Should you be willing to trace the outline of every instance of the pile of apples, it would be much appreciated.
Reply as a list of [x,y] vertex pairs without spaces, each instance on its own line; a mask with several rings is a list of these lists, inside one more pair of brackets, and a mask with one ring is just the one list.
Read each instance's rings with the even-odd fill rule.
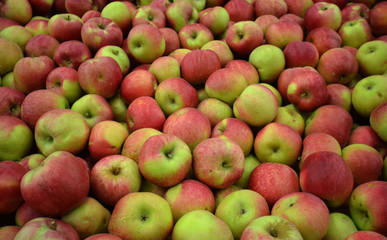
[[387,1],[367,0],[144,0],[131,1],[87,0],[0,0],[0,239],[31,240],[54,239],[121,240],[206,240],[258,239],[327,240],[387,240]]

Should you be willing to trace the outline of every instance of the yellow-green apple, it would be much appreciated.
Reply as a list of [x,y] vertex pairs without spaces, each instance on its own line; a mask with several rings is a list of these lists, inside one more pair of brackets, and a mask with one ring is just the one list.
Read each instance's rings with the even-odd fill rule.
[[166,17],[163,11],[159,8],[155,6],[149,5],[145,5],[140,7],[139,7],[134,14],[132,20],[132,26],[135,26],[141,24],[149,24],[154,25],[158,28],[161,28],[166,27]]
[[77,0],[66,0],[65,3],[65,8],[67,12],[74,14],[80,17],[85,13],[90,10],[94,9],[100,11],[104,8],[108,1],[106,0]]
[[[181,69],[181,73],[182,77],[192,85],[196,85],[204,83],[211,74],[222,67],[218,55],[214,51],[210,50],[203,50],[197,49],[199,50],[193,50],[185,55],[182,60],[180,65]],[[210,62],[212,64],[207,64]]]
[[141,175],[137,163],[133,160],[127,157],[120,155],[112,155],[103,158],[96,163],[91,170],[90,181],[91,191],[98,201],[105,205],[113,207],[121,198],[130,193],[139,191],[142,182],[141,179]]
[[249,56],[249,62],[256,67],[257,71],[258,71],[259,75],[260,82],[268,83],[272,83],[276,81],[281,72],[285,69],[285,57],[283,51],[279,48],[273,45],[265,44],[254,49]]
[[41,165],[45,158],[45,156],[39,153],[34,153],[32,154],[31,154],[22,158],[19,163],[28,170],[28,171],[37,167]]
[[211,137],[211,126],[209,121],[205,115],[200,111],[195,108],[189,107],[187,108],[183,108],[177,111],[172,114],[167,118],[163,127],[163,133],[168,134],[174,135],[178,137],[184,141],[189,147],[192,152],[199,143]]
[[121,47],[112,45],[109,45],[102,47],[98,50],[94,56],[95,58],[102,57],[112,57],[119,65],[122,72],[123,76],[127,75],[128,72],[130,67],[130,62],[129,58],[125,52]]
[[327,151],[335,153],[339,155],[341,155],[341,151],[342,151],[341,147],[337,140],[332,136],[328,134],[316,132],[308,135],[303,139],[303,147],[299,164],[299,168],[301,168],[303,163],[308,156],[316,152],[325,151]]
[[294,14],[300,17],[304,17],[304,15],[306,11],[309,7],[313,5],[314,2],[311,0],[285,0],[287,7],[288,13]]
[[387,42],[379,40],[374,40],[363,44],[359,48],[356,54],[356,58],[359,64],[359,71],[364,77],[372,75],[379,75],[384,74],[387,70],[387,65],[386,61],[387,57]]
[[4,38],[0,38],[0,60],[2,63],[0,67],[0,76],[2,76],[9,72],[13,70],[15,65],[19,60],[23,58],[23,52],[21,48],[15,43],[9,40]]
[[173,29],[166,27],[162,28],[159,28],[159,29],[163,36],[165,40],[165,45],[166,45],[164,53],[164,56],[167,56],[175,50],[180,48],[180,41],[177,33]]
[[84,160],[65,151],[58,151],[49,155],[39,167],[29,171],[22,178],[20,187],[23,199],[33,208],[45,216],[61,216],[78,206],[85,200],[89,191],[90,183],[89,170]]
[[45,34],[40,34],[33,37],[29,40],[25,46],[25,50],[26,56],[31,57],[38,57],[44,55],[45,55],[53,59],[56,50],[60,44],[53,36]]
[[18,163],[10,161],[2,161],[0,164],[0,178],[1,180],[0,189],[3,194],[0,198],[0,214],[4,215],[12,213],[16,211],[23,200],[20,189],[21,180],[27,171],[23,166]]
[[203,24],[199,23],[195,23],[193,24],[189,24],[180,29],[179,33],[178,34],[181,46],[184,48],[192,50],[200,49],[205,43],[215,40],[214,39],[212,32]]
[[79,240],[80,238],[78,234],[72,226],[64,221],[53,218],[45,217],[40,217],[32,220],[23,226],[15,236],[14,240],[33,239],[51,239],[49,238],[54,237],[57,239],[69,240],[71,239],[75,240]]
[[252,84],[247,86],[240,95],[234,103],[233,108],[233,112],[235,117],[245,122],[250,126],[255,127],[260,127],[265,125],[273,121],[277,113],[278,109],[278,103],[276,98],[273,92],[268,88],[262,85],[258,84]]
[[258,193],[264,198],[269,206],[272,207],[276,201],[287,194],[300,191],[298,175],[292,168],[284,164],[276,163],[261,163],[251,172],[248,185],[249,189]]
[[94,10],[89,10],[83,14],[81,18],[83,22],[85,22],[91,18],[96,17],[101,17],[101,12],[98,11],[93,9]]
[[380,153],[382,157],[385,157],[387,153],[387,145],[383,141],[372,128],[370,125],[362,125],[364,126],[359,126],[351,131],[351,135],[349,140],[348,145],[355,144],[364,144],[369,146],[375,149]]
[[324,53],[330,49],[334,48],[338,48],[341,47],[342,41],[340,35],[334,30],[328,27],[317,27],[310,31],[307,35],[305,39],[305,41],[310,42],[316,47],[318,51],[320,56]]
[[82,41],[92,52],[97,52],[101,48],[108,45],[121,46],[123,39],[123,34],[119,26],[112,20],[108,18],[100,17],[95,17],[97,18],[92,18],[87,21],[83,25],[80,32]]
[[125,141],[122,147],[121,155],[129,158],[133,160],[138,164],[139,154],[142,146],[146,140],[150,137],[154,135],[161,134],[161,132],[155,129],[151,128],[143,128],[135,131],[130,134]]
[[160,83],[167,79],[172,78],[179,78],[181,77],[180,70],[180,65],[178,61],[174,58],[169,56],[163,56],[156,59],[156,60],[152,62],[149,68],[149,72],[153,74],[157,80],[158,83]]
[[339,143],[342,148],[348,143],[351,129],[353,125],[353,120],[351,115],[347,111],[340,107],[335,105],[323,105],[315,110],[308,118],[306,121],[305,136],[314,133],[319,132],[328,134],[334,137]]
[[355,76],[358,73],[359,65],[355,57],[349,50],[342,48],[334,48],[330,49],[321,55],[318,64],[316,68],[317,70],[322,76],[327,84],[338,83],[344,84],[348,84]]
[[95,94],[86,94],[73,103],[71,110],[79,113],[83,116],[91,130],[97,123],[107,120],[113,120],[114,116],[113,111],[107,100],[99,95]]
[[113,97],[118,90],[122,80],[122,73],[121,69],[119,65],[113,58],[109,57],[99,57],[86,60],[79,66],[78,73],[78,80],[82,90],[88,94],[97,94],[105,98]]
[[354,184],[354,179],[351,170],[342,157],[334,152],[324,151],[320,151],[311,154],[304,160],[300,172],[299,178],[302,191],[311,193],[323,199],[329,207],[340,207],[350,197]]
[[347,215],[343,213],[337,212],[333,212],[331,213],[330,214],[330,220],[328,232],[324,238],[326,240],[336,240],[347,239],[348,236],[355,232],[357,232],[357,229],[354,223],[351,218]]
[[205,93],[205,88],[203,87],[199,87],[197,90],[198,95],[199,103],[203,101],[208,98],[209,98],[206,92]]
[[299,240],[303,239],[302,235],[294,225],[289,221],[284,218],[277,216],[264,216],[257,218],[250,222],[250,224],[246,227],[241,236],[240,240],[257,239],[288,239]]
[[3,115],[12,116],[19,118],[21,117],[21,105],[25,98],[25,95],[20,91],[16,89],[4,86],[0,87],[0,115],[3,116]]
[[214,193],[215,199],[215,203],[216,209],[219,206],[220,202],[221,202],[230,194],[236,191],[242,190],[242,188],[238,186],[233,184],[223,189],[215,189]]
[[49,19],[47,27],[49,35],[53,36],[55,38],[60,42],[62,42],[70,40],[81,40],[81,30],[84,24],[84,23],[81,18],[73,14],[69,13],[63,13],[59,14],[55,14]]
[[142,178],[141,186],[140,188],[140,192],[150,192],[155,194],[161,197],[164,197],[164,195],[168,189],[168,188],[161,187],[148,181],[144,178]]
[[24,27],[31,32],[33,36],[35,36],[41,34],[49,34],[48,29],[48,25],[49,19],[43,18],[34,18],[36,19],[31,19]]
[[154,97],[158,84],[156,79],[153,74],[146,70],[135,70],[137,71],[132,71],[127,75],[125,77],[122,81],[120,88],[120,92],[121,96],[125,102],[125,103],[129,104],[139,97],[145,96]]
[[211,125],[211,128],[214,128],[218,123],[227,118],[229,118],[233,117],[233,113],[232,108],[231,106],[218,99],[214,98],[210,98],[208,97],[200,102],[197,106],[197,109],[203,113],[208,119]]
[[241,21],[237,22],[228,28],[225,38],[226,42],[231,49],[235,55],[243,57],[249,56],[250,53],[255,49],[260,46],[264,43],[264,36],[263,32],[257,24],[253,21]]
[[206,50],[206,49],[214,51],[218,56],[220,60],[221,64],[222,68],[223,67],[229,62],[234,59],[233,53],[232,52],[230,48],[225,41],[218,40],[214,40],[209,42],[208,42],[202,46],[201,50]]
[[170,205],[175,223],[184,215],[189,212],[196,210],[205,210],[213,213],[215,210],[215,200],[214,195],[210,188],[205,184],[197,180],[187,179],[174,186],[170,187],[165,193],[164,198]]
[[55,67],[54,62],[52,59],[46,56],[40,56],[35,58],[29,57],[25,57],[19,60],[16,64],[14,68],[13,74],[16,88],[21,91],[25,94],[27,94],[35,90],[41,89],[45,88],[45,82],[48,75]]
[[32,8],[29,0],[5,0],[1,2],[3,3],[3,4],[0,9],[0,16],[3,17],[7,18],[19,23],[20,24],[24,25],[32,18],[33,14],[33,10]]
[[7,39],[14,42],[19,45],[23,52],[24,51],[26,43],[33,37],[31,32],[26,29],[25,27],[17,25],[13,25],[5,28],[2,30],[0,30],[0,37],[3,38]]
[[84,117],[78,112],[68,109],[54,109],[42,115],[37,122],[35,128],[35,141],[39,150],[43,155],[47,156],[56,151],[67,151],[74,154],[81,152],[87,145],[90,129]]
[[278,0],[270,1],[260,0],[256,0],[255,4],[255,15],[258,17],[264,15],[272,15],[278,18],[287,13],[288,9],[288,8],[287,4],[285,0]]
[[342,8],[341,12],[342,18],[342,24],[347,23],[345,22],[350,21],[358,19],[365,19],[368,23],[369,21],[370,8],[366,5],[363,3],[351,3],[353,4],[349,4],[343,8]]
[[44,217],[44,216],[25,202],[23,202],[18,208],[15,213],[15,222],[17,226],[21,227],[31,220],[40,217]]
[[113,112],[113,120],[122,123],[125,127],[126,125],[126,114],[128,106],[125,102],[121,96],[119,92],[117,94],[108,100],[109,105],[110,105]]
[[236,59],[228,62],[224,67],[225,68],[230,68],[238,70],[243,74],[248,85],[250,85],[254,83],[259,83],[259,75],[257,70],[252,64],[247,61],[240,59]]
[[387,34],[387,29],[386,31],[387,23],[387,19],[384,13],[387,9],[387,4],[382,1],[374,5],[370,11],[370,23],[372,30],[373,33],[377,36],[379,36]]
[[232,232],[235,239],[240,239],[243,232],[249,223],[255,219],[263,216],[270,215],[269,207],[265,199],[258,193],[254,191],[247,189],[236,191],[230,194],[221,201],[219,205],[216,209],[215,216],[223,220],[228,226]]
[[17,226],[11,225],[7,225],[9,226],[4,226],[0,227],[0,238],[3,239],[14,239],[14,238],[18,232],[21,228]]
[[372,128],[381,139],[385,142],[387,142],[387,120],[386,122],[387,116],[387,102],[385,102],[374,109],[370,116],[370,124]]
[[250,176],[252,172],[260,163],[255,155],[255,153],[251,153],[246,156],[245,157],[245,165],[243,173],[241,177],[232,185],[230,186],[235,186],[239,187],[243,189],[248,189],[248,187]]
[[[130,193],[120,199],[115,206],[110,220],[108,229],[109,233],[116,235],[124,239],[161,240],[166,239],[172,231],[174,223],[171,209],[167,201],[161,197],[153,193],[147,192],[140,192],[136,193]],[[129,218],[126,216],[133,216]]]
[[168,25],[169,26],[177,32],[179,32],[184,26],[195,23],[198,19],[198,12],[196,8],[194,7],[190,1],[176,1],[171,4],[168,7],[165,13]]
[[342,24],[338,32],[342,40],[342,46],[348,46],[356,48],[358,48],[363,44],[374,39],[371,28],[368,22],[364,19],[357,19],[355,20],[345,22],[347,23]]
[[302,73],[298,74],[292,78],[288,85],[287,94],[287,98],[298,110],[306,112],[310,112],[321,106],[325,104],[328,98],[327,86],[323,77],[319,73],[311,72]]
[[79,68],[80,64],[89,59],[93,57],[92,56],[91,52],[87,46],[82,42],[77,40],[70,40],[61,43],[56,50],[54,54],[54,58],[53,58],[57,66],[63,66],[72,68],[76,70]]
[[290,108],[284,107],[279,107],[278,110],[277,114],[273,122],[277,122],[280,123],[287,125],[292,128],[302,136],[303,136],[304,129],[305,127],[305,123],[303,117],[297,111]]
[[104,157],[112,155],[120,154],[122,146],[129,134],[127,129],[123,125],[118,122],[110,120],[105,120],[98,123],[92,127],[89,138],[88,147],[89,153],[92,161],[96,162]]
[[335,31],[337,31],[341,25],[342,20],[341,11],[339,7],[336,4],[327,2],[316,2],[306,10],[304,17],[304,23],[306,28],[309,32],[316,28],[321,27],[326,27],[330,28]]
[[256,154],[259,161],[264,163],[265,162],[279,163],[287,165],[291,165],[297,161],[297,159],[301,152],[302,144],[302,140],[300,135],[295,130],[288,126],[284,124],[276,122],[272,122],[263,127],[258,133],[255,138],[254,143],[254,151]]
[[173,229],[171,237],[172,240],[186,240],[203,239],[208,238],[214,240],[230,240],[234,239],[232,232],[228,226],[224,221],[217,217],[212,213],[208,211],[204,210],[194,210],[182,216],[176,223]]
[[253,145],[254,139],[253,132],[247,124],[241,120],[234,118],[226,118],[216,124],[213,129],[211,135],[212,138],[218,137],[226,139],[231,140],[240,146],[245,156],[247,156],[251,152]]
[[[187,55],[190,51],[191,53],[191,50],[183,48],[179,48],[171,52],[168,56],[170,56],[176,59],[179,63],[181,65],[183,58],[184,60],[185,55]],[[179,43],[179,47],[180,47],[180,41]]]
[[205,83],[205,90],[208,96],[211,97],[216,98],[232,106],[236,100],[247,86],[247,82],[245,79],[243,74],[238,70],[230,68],[222,68],[224,69],[219,69],[212,73],[208,78]]
[[180,109],[188,107],[196,107],[198,104],[198,98],[197,93],[195,88],[182,78],[178,77],[173,77],[168,79],[167,79],[160,83],[157,88],[155,94],[155,99],[158,104],[163,111],[166,116],[168,116]]
[[112,20],[121,30],[124,36],[128,36],[127,35],[131,27],[134,11],[131,7],[130,9],[127,4],[122,1],[116,1],[108,3],[102,10],[101,13],[101,17],[108,18]]
[[84,239],[87,240],[122,240],[121,238],[115,235],[107,233],[101,233],[97,234],[90,236]]
[[342,149],[342,156],[345,161],[351,170],[352,174],[354,178],[354,182],[355,186],[368,182],[378,180],[380,174],[382,170],[383,164],[383,159],[379,152],[374,148],[364,144],[351,144]]
[[329,84],[327,87],[328,98],[326,102],[327,105],[335,105],[339,106],[343,108],[347,111],[350,112],[350,111],[352,107],[352,93],[350,89],[345,85],[337,83],[335,84]]
[[231,140],[222,138],[210,138],[199,143],[193,151],[193,170],[197,179],[211,187],[217,189],[223,189],[233,184],[242,176],[244,168],[244,155],[240,146]]
[[129,128],[130,132],[132,132],[138,129],[145,128],[153,128],[157,130],[161,130],[163,128],[165,120],[165,116],[160,107],[154,98],[147,96],[141,96],[143,97],[136,98],[129,106],[127,110],[126,121]]
[[352,104],[355,111],[364,117],[369,117],[374,109],[380,105],[387,101],[387,76],[379,75],[373,75],[362,79],[357,83],[353,89],[352,94]]
[[0,116],[0,161],[4,161],[7,160],[12,161],[16,161],[24,157],[29,153],[32,148],[34,140],[33,139],[33,133],[26,123],[20,119],[16,117],[12,116]]
[[387,204],[385,200],[387,196],[387,183],[383,181],[372,181],[370,182],[364,183],[356,187],[353,191],[349,200],[349,207],[350,215],[356,226],[359,230],[366,231],[374,231],[384,235],[386,235],[387,213]]
[[21,119],[32,129],[34,129],[37,121],[43,114],[51,110],[56,109],[69,109],[69,103],[66,98],[62,95],[53,91],[45,89],[39,89],[41,90],[36,90],[28,94],[25,98],[21,106]]
[[73,209],[69,212],[62,216],[61,215],[61,220],[71,225],[78,234],[81,239],[83,239],[95,234],[108,232],[108,225],[111,215],[110,211],[107,209],[100,203],[92,197],[87,197],[80,205]]
[[133,27],[130,31],[128,37],[128,47],[131,54],[135,59],[141,63],[151,63],[159,57],[163,56],[166,46],[165,40],[162,34],[158,28],[152,25],[146,24],[141,24]]
[[255,13],[254,4],[252,4],[245,0],[230,0],[224,4],[224,8],[225,8],[229,15],[230,21],[236,22],[245,21],[254,21],[255,17]]
[[286,195],[279,199],[274,205],[271,211],[271,215],[280,217],[284,218],[293,224],[298,229],[302,236],[306,240],[319,239],[323,239],[327,232],[329,227],[329,209],[321,199],[314,195],[306,192],[295,192]]
[[202,0],[195,1],[193,0],[188,0],[198,12],[202,11],[202,9],[203,11],[206,5],[206,1]]
[[276,46],[282,49],[284,49],[287,45],[289,43],[293,41],[303,41],[304,36],[303,34],[303,30],[300,25],[291,21],[289,21],[282,20],[274,23],[269,26],[266,31],[265,36],[266,43]]
[[230,19],[229,15],[225,8],[221,6],[214,6],[216,7],[207,8],[200,13],[199,21],[200,23],[205,25],[212,33],[215,37],[216,36],[220,34],[226,29]]
[[1,82],[1,86],[4,86],[9,87],[15,89],[16,89],[15,82],[14,84],[13,72],[9,72],[3,76],[2,77]]
[[293,41],[288,43],[284,49],[284,54],[286,62],[286,67],[289,68],[302,67],[307,66],[314,67],[317,65],[319,58],[319,53],[317,49],[312,43],[305,41]]
[[376,232],[372,231],[357,231],[347,237],[346,240],[363,240],[367,239],[380,240],[385,240],[386,238],[385,236]]
[[46,79],[46,89],[60,94],[65,97],[70,104],[72,104],[82,96],[82,90],[78,82],[78,72],[72,68],[68,67],[57,67],[51,71],[48,75]]

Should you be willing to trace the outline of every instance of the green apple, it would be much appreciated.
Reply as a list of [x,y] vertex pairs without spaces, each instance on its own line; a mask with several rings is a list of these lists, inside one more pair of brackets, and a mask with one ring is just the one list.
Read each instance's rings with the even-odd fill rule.
[[330,221],[328,231],[324,239],[325,240],[342,240],[347,238],[348,236],[357,231],[357,229],[354,223],[350,217],[345,214],[338,212],[332,212],[334,213],[330,213]]
[[113,112],[114,120],[120,122],[124,122],[126,125],[126,114],[128,106],[127,105],[121,96],[118,92],[115,96],[109,99],[108,100],[109,105],[110,105]]
[[295,110],[290,108],[284,107],[279,107],[278,110],[277,114],[274,120],[273,121],[287,125],[292,128],[300,134],[300,136],[304,136],[303,135],[305,124],[304,118]]
[[[231,106],[224,102],[216,98],[212,98],[208,97],[200,102],[197,106],[197,109],[203,113],[208,119],[210,121],[211,127],[213,127],[224,119],[233,117],[233,111]],[[199,96],[199,92],[198,90],[198,94]],[[206,92],[206,96],[208,96],[207,94]]]
[[17,22],[23,25],[24,25],[32,18],[33,14],[33,10],[29,1],[27,0],[5,0],[0,10],[0,14],[1,16]]
[[94,57],[102,57],[104,56],[111,57],[117,62],[121,69],[123,76],[124,76],[128,73],[130,66],[130,61],[128,56],[125,52],[121,47],[110,45],[108,45],[103,47],[98,50]]
[[254,153],[251,153],[246,156],[245,157],[245,166],[244,171],[241,177],[234,185],[238,186],[243,189],[248,189],[249,179],[252,172],[257,166],[261,164],[257,158]]
[[277,89],[272,85],[267,83],[259,83],[259,84],[264,86],[268,88],[272,91],[275,96],[277,100],[279,108],[282,104],[282,99],[281,95]]
[[371,27],[366,19],[356,19],[354,20],[343,23],[338,31],[339,34],[342,40],[342,46],[348,46],[356,48],[358,48],[365,43],[374,39],[373,38]]
[[22,158],[20,162],[20,164],[26,168],[27,170],[31,170],[40,166],[43,161],[44,161],[46,157],[43,155],[39,153],[36,153],[29,155]]
[[226,9],[224,7],[220,6],[216,6],[212,8],[208,8],[202,12],[201,16],[200,14],[199,22],[203,24],[210,29],[210,30],[214,35],[215,36],[221,34],[227,27],[229,23],[230,18],[228,13]]
[[180,65],[178,61],[174,58],[169,56],[165,56],[158,58],[153,62],[151,64],[149,68],[149,72],[153,74],[156,78],[159,84],[165,80],[170,78],[177,77],[181,77],[180,70]]
[[218,56],[220,60],[221,65],[223,68],[226,64],[234,59],[234,57],[233,53],[228,45],[224,41],[218,40],[212,40],[214,41],[210,41],[203,45],[201,49],[203,50],[208,49],[214,51]]
[[11,72],[18,61],[24,57],[23,52],[21,48],[14,42],[10,40],[4,38],[0,38],[0,62],[2,63],[0,66],[0,76],[2,76],[9,72]]
[[126,4],[120,1],[114,1],[116,2],[111,2],[106,5],[102,10],[101,13],[101,17],[108,18],[112,20],[119,26],[123,33],[123,34],[127,34],[129,31],[134,13]]
[[14,81],[13,72],[8,72],[7,74],[3,75],[1,81],[2,79],[2,86],[4,86],[16,89],[15,83]]
[[177,32],[178,32],[185,26],[197,22],[198,16],[198,10],[194,7],[190,1],[175,1],[168,7],[165,13],[167,20],[168,25],[172,28]]
[[376,75],[385,73],[387,70],[387,42],[379,40],[375,40],[364,43],[360,46],[356,54],[356,58],[359,64],[359,72],[364,76]]
[[13,26],[7,27],[0,31],[0,37],[3,38],[10,40],[14,42],[19,45],[23,52],[24,51],[26,43],[27,43],[29,39],[33,37],[32,33],[22,26],[15,25]]

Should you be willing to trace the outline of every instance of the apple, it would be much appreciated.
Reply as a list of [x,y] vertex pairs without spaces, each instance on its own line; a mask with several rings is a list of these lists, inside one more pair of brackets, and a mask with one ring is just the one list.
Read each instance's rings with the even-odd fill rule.
[[312,43],[305,41],[293,41],[288,43],[284,49],[284,53],[286,65],[287,68],[303,67],[308,66],[315,68],[317,64],[319,59],[319,53],[317,48]]
[[34,219],[30,221],[21,228],[15,236],[14,240],[33,239],[49,239],[50,236],[54,236],[58,239],[70,240],[71,239],[75,240],[79,240],[80,238],[78,234],[73,227],[69,224],[60,220],[54,218],[44,217],[40,217]]
[[387,34],[387,30],[385,29],[387,25],[387,20],[385,16],[384,17],[384,13],[387,8],[387,4],[383,2],[379,2],[374,5],[370,11],[370,23],[372,30],[373,33],[377,36],[379,36]]
[[294,14],[300,17],[304,17],[304,15],[306,11],[309,7],[313,5],[314,2],[311,0],[285,0],[287,7],[288,13]]
[[278,19],[281,21],[289,21],[293,22],[297,24],[304,30],[305,30],[304,23],[304,21],[302,17],[296,15],[291,13],[288,13],[283,15]]
[[31,18],[33,14],[33,10],[32,8],[29,0],[4,0],[0,10],[0,17],[4,17],[19,23],[20,24],[25,25]]
[[202,46],[201,50],[211,50],[215,52],[218,56],[222,67],[225,67],[226,64],[234,59],[234,56],[230,48],[227,44],[226,42],[219,40],[215,40],[208,42]]
[[255,17],[255,13],[254,4],[252,4],[245,0],[230,0],[225,3],[224,6],[229,15],[230,21],[236,22],[245,21],[254,21]]
[[304,36],[302,27],[298,24],[294,22],[290,21],[281,20],[274,23],[269,26],[266,31],[265,36],[266,43],[279,47],[280,49],[284,49],[287,45],[289,43],[293,41],[303,41]]
[[49,18],[32,18],[24,27],[29,31],[31,32],[33,36],[39,35],[42,34],[49,34],[48,27]]
[[17,44],[18,44],[22,51],[24,51],[26,43],[33,37],[31,32],[26,29],[25,27],[17,25],[13,25],[5,28],[2,30],[0,30],[0,37],[3,38],[7,39],[16,43]]
[[173,229],[171,237],[172,240],[189,240],[209,238],[215,240],[230,240],[234,239],[232,232],[228,226],[224,221],[217,217],[212,213],[208,211],[204,210],[194,210],[183,215],[176,223]]
[[255,4],[255,13],[257,17],[264,15],[272,15],[278,18],[287,13],[288,9],[288,8],[287,4],[285,0],[278,0],[270,1],[260,0],[256,0],[254,6]]
[[359,66],[359,71],[364,77],[372,75],[379,75],[384,74],[387,70],[386,58],[387,50],[387,42],[379,40],[374,40],[363,44],[359,48],[356,54],[356,58],[358,62]]
[[254,22],[260,27],[264,34],[266,34],[267,28],[272,24],[280,20],[276,17],[276,16],[268,14],[264,15],[258,16]]
[[57,47],[53,58],[56,64],[59,66],[72,68],[76,70],[79,68],[80,64],[89,59],[93,57],[92,56],[91,52],[87,46],[82,42],[77,40],[71,40],[63,42]]
[[163,36],[165,40],[166,45],[164,53],[164,56],[167,56],[175,50],[180,48],[180,41],[177,33],[173,29],[166,27],[162,28],[159,28],[159,29]]
[[41,165],[41,164],[44,160],[46,157],[43,155],[39,153],[33,153],[35,154],[31,154],[22,158],[19,163],[28,170],[28,171],[33,169]]
[[342,45],[345,46],[349,46],[351,47],[358,48],[363,44],[374,39],[371,28],[368,22],[364,19],[355,19],[357,20],[348,21],[341,25],[340,30],[339,28],[338,32],[342,40]]
[[99,233],[101,234],[97,234],[87,237],[89,238],[85,238],[85,240],[122,240],[121,238],[115,235],[107,233]]
[[[108,228],[109,233],[113,234],[124,239],[152,239],[157,240],[166,239],[172,231],[174,223],[171,209],[169,206],[167,201],[161,197],[153,193],[145,192],[139,192],[137,193],[130,193],[121,198],[114,207]],[[129,218],[126,216],[133,216]]]
[[305,122],[301,114],[296,111],[296,110],[286,107],[279,107],[278,110],[277,114],[273,122],[277,122],[280,123],[287,125],[292,128],[302,136],[304,131],[305,126]]
[[310,31],[309,32],[306,36],[305,41],[310,42],[316,47],[319,53],[320,57],[324,53],[330,49],[334,48],[338,48],[341,47],[342,41],[342,40],[339,34],[334,30],[328,27],[317,27]]
[[166,27],[166,18],[165,14],[161,9],[156,6],[150,5],[143,5],[145,6],[140,6],[133,15],[132,24],[134,26],[141,24],[149,24],[154,25],[158,28],[162,28]]
[[350,215],[356,226],[360,231],[374,231],[381,234],[386,235],[386,208],[387,210],[386,203],[383,199],[385,199],[387,191],[387,183],[383,181],[371,181],[360,185],[355,188],[352,193],[349,200],[349,207]]
[[180,65],[178,61],[174,58],[169,56],[162,56],[153,61],[149,68],[149,72],[153,74],[157,80],[158,84],[170,78],[179,78],[181,77],[180,70]]
[[173,3],[168,6],[165,13],[168,26],[178,32],[185,26],[197,22],[198,16],[198,11],[193,5],[190,1],[174,1]]
[[385,238],[386,237],[376,232],[372,231],[357,231],[347,237],[346,240],[356,240],[369,239],[380,240],[384,240]]
[[190,24],[185,26],[181,28],[178,34],[181,46],[186,49],[193,50],[199,49],[206,43],[214,40],[213,34],[212,33],[204,24],[198,23],[193,23],[195,24]]
[[355,144],[364,144],[369,146],[377,150],[378,150],[382,157],[383,157],[387,154],[386,150],[386,146],[384,142],[383,141],[372,128],[370,125],[362,125],[364,126],[359,126],[353,130],[351,132],[350,141],[349,139],[348,145]]
[[16,89],[4,86],[0,87],[0,115],[2,116],[6,115],[7,116],[13,116],[19,118],[21,117],[21,107],[22,103],[25,98],[25,95],[20,91]]
[[108,98],[108,102],[113,112],[113,120],[119,122],[125,126],[126,128],[126,114],[128,106],[123,99],[120,94],[121,93],[117,93],[116,95],[109,99]]
[[0,67],[0,75],[2,76],[9,72],[11,72],[18,61],[23,58],[23,52],[21,48],[15,43],[9,40],[4,38],[0,38],[0,62],[2,62],[2,64]]
[[387,126],[386,122],[387,116],[387,103],[383,103],[374,109],[370,116],[370,124],[372,128],[381,139],[385,142],[387,142]]
[[16,161],[24,157],[29,153],[32,148],[33,144],[33,133],[26,123],[20,119],[16,117],[12,116],[0,116],[0,161]]
[[23,202],[17,209],[15,213],[15,222],[17,226],[22,227],[27,223],[32,220],[39,217],[44,217],[44,216],[25,202]]
[[326,103],[328,105],[335,105],[339,106],[343,108],[347,111],[350,112],[350,111],[352,107],[352,93],[350,89],[346,86],[345,85],[336,83],[337,84],[330,84],[327,86],[327,90],[328,96]]
[[96,17],[101,17],[101,12],[98,11],[93,9],[94,10],[89,10],[83,14],[81,18],[83,22],[85,22],[91,18]]
[[213,6],[215,7],[208,8],[200,15],[199,20],[200,23],[205,25],[211,31],[214,36],[216,36],[222,33],[226,29],[230,19],[230,17],[227,11],[224,7],[220,6]]
[[69,13],[59,13],[61,14],[56,14],[51,17],[50,16],[47,27],[49,35],[53,36],[55,38],[60,42],[62,42],[72,40],[81,40],[81,30],[83,27],[84,23],[81,18],[73,14]]
[[341,10],[336,4],[327,2],[314,2],[314,4],[307,9],[304,16],[304,22],[306,28],[309,32],[316,28],[321,27],[326,27],[330,28],[335,31],[337,31],[341,25],[342,21]]
[[84,0],[79,1],[73,0],[66,0],[65,3],[65,8],[67,12],[75,14],[81,17],[85,13],[89,10],[95,9],[96,10],[100,11],[104,8],[108,1],[106,0],[94,0],[90,1]]
[[355,232],[357,232],[357,229],[354,223],[350,217],[345,214],[338,212],[333,212],[331,213],[330,214],[330,219],[329,228],[327,233],[324,239],[329,240],[334,240],[345,239],[349,236]]
[[342,24],[346,23],[345,22],[354,20],[359,19],[365,19],[368,23],[369,21],[370,8],[366,5],[363,3],[352,3],[354,4],[349,4],[343,8],[342,8],[341,12],[342,16]]
[[120,88],[120,92],[121,96],[125,103],[129,104],[135,100],[135,99],[143,96],[154,97],[156,89],[158,85],[157,80],[153,74],[146,70],[135,70],[137,71],[132,71],[127,75],[125,77],[122,81]]
[[232,108],[231,106],[218,99],[214,98],[207,98],[203,100],[197,105],[197,109],[203,113],[208,119],[212,128],[224,119],[233,117],[233,113]]
[[118,46],[108,45],[103,47],[102,47],[98,50],[94,56],[95,58],[108,56],[106,57],[112,57],[119,65],[123,75],[124,76],[128,73],[130,66],[130,62],[129,58],[123,49]]
[[327,232],[329,227],[330,218],[329,217],[329,209],[321,199],[314,195],[310,193],[304,192],[295,192],[286,195],[279,199],[274,205],[271,211],[271,216],[278,216],[284,218],[293,224],[298,229],[302,236],[304,240],[315,239],[323,239]]
[[60,44],[58,40],[56,40],[53,36],[44,34],[39,34],[41,35],[34,36],[26,43],[24,51],[25,51],[27,57],[36,57],[40,56],[45,55],[53,59],[56,50]]
[[134,10],[133,10],[127,6],[127,4],[123,1],[115,1],[109,3],[100,11],[101,15],[101,17],[111,19],[121,30],[123,34],[123,35],[127,35],[131,27],[132,22],[133,18]]
[[259,75],[257,70],[252,64],[247,61],[239,59],[235,59],[230,61],[223,67],[226,68],[230,68],[238,70],[242,73],[245,78],[245,79],[248,84],[249,85],[260,82],[259,81]]
[[21,228],[17,226],[9,225],[11,226],[4,226],[0,227],[0,237],[3,239],[14,239],[14,238],[18,232]]
[[242,188],[236,185],[233,184],[225,188],[221,189],[215,189],[214,193],[215,199],[215,209],[219,206],[220,202],[221,202],[230,194],[236,191],[242,190]]

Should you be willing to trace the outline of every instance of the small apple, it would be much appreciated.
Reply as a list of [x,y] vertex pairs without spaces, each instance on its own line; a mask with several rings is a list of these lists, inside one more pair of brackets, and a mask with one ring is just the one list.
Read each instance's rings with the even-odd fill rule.
[[62,42],[57,48],[54,54],[53,58],[55,62],[58,66],[68,67],[72,68],[76,70],[79,68],[80,64],[89,59],[93,57],[92,56],[91,52],[87,46],[82,42],[77,40],[70,40],[68,41]]

